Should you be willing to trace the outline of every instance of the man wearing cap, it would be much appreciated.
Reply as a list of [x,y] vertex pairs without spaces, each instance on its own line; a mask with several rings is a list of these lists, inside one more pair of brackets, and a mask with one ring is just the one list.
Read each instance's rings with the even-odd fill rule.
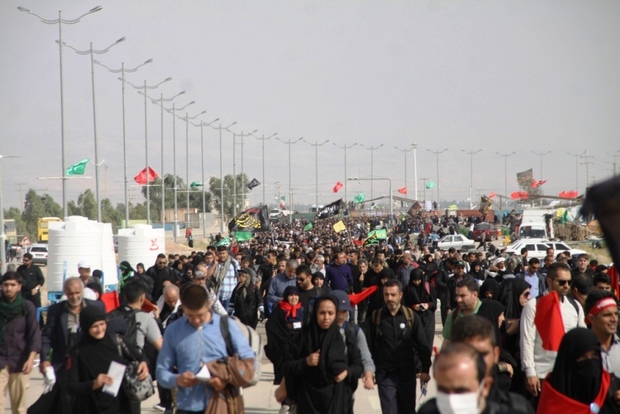
[[91,266],[89,262],[85,260],[83,260],[78,263],[78,271],[80,279],[83,281],[85,287],[88,283],[95,282],[99,283],[99,281],[95,279],[95,278],[91,276]]

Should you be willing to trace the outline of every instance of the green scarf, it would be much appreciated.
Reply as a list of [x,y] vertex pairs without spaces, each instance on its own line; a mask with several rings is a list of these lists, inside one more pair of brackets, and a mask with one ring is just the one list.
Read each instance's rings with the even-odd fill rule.
[[122,290],[127,282],[132,276],[133,275],[131,271],[127,271],[129,272],[125,275],[124,276],[121,272],[119,283],[119,290]]
[[0,338],[3,338],[6,329],[10,322],[14,319],[21,316],[26,316],[28,313],[27,307],[21,293],[18,293],[16,299],[10,304],[4,297],[0,298]]

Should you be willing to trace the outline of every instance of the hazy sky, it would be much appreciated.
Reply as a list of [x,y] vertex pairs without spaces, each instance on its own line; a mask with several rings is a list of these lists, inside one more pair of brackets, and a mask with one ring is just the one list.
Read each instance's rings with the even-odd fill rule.
[[[331,140],[319,149],[319,202],[325,204],[345,194],[330,192],[337,180],[344,182],[344,152],[332,144],[384,145],[374,152],[374,177],[392,177],[395,191],[404,185],[404,154],[396,150],[417,143],[417,177],[437,181],[435,150],[449,149],[440,156],[441,199],[467,199],[470,182],[470,157],[461,150],[483,150],[474,156],[474,189],[504,193],[504,158],[495,153],[516,153],[508,159],[508,193],[518,190],[514,173],[533,167],[536,180],[540,178],[540,157],[531,152],[552,152],[543,158],[544,191],[553,194],[576,187],[575,158],[567,154],[588,152],[590,182],[612,176],[613,154],[620,150],[620,76],[620,3],[616,1],[357,1],[213,1],[113,0],[100,3],[104,8],[75,25],[63,25],[63,41],[79,49],[102,49],[125,35],[128,40],[96,58],[111,68],[134,67],[152,57],[154,62],[125,77],[134,84],[155,84],[170,76],[174,78],[150,95],[186,93],[175,101],[180,107],[195,99],[196,103],[187,109],[190,117],[203,110],[209,111],[199,119],[209,122],[219,117],[224,125],[237,121],[232,130],[279,136],[284,139]],[[22,156],[2,161],[4,207],[20,204],[20,185],[49,193],[61,203],[61,182],[37,178],[61,175],[59,79],[58,26],[42,24],[37,17],[17,11],[19,5],[49,19],[78,17],[99,3],[79,1],[3,0],[0,4],[0,98],[0,154]],[[64,48],[64,78],[67,166],[94,155],[90,59]],[[121,82],[104,68],[95,66],[99,152],[107,167],[107,181],[102,167],[101,187],[114,202],[123,202]],[[126,130],[130,179],[145,167],[144,100],[130,85],[126,90]],[[294,192],[297,202],[315,202],[315,149],[301,141],[292,146]],[[273,200],[279,180],[283,196],[288,190],[288,147],[272,138],[266,145],[266,199]],[[148,142],[150,166],[161,173],[160,109],[148,102]],[[244,173],[262,182],[261,142],[251,137],[244,139]],[[371,152],[358,145],[348,151],[348,177],[370,177]],[[219,176],[219,143],[217,131],[205,128],[206,177]],[[190,125],[190,182],[200,180],[200,129]],[[164,113],[165,173],[172,173],[172,115]],[[177,119],[177,173],[185,179],[185,124]],[[95,186],[95,178],[69,181],[68,200]],[[232,173],[232,134],[223,132],[224,174]],[[362,190],[370,197],[370,182],[348,182],[349,199]],[[408,153],[407,172],[409,196],[414,198],[413,152]],[[586,180],[585,159],[579,159],[579,191],[584,192]],[[375,182],[374,196],[387,194],[387,183]],[[249,200],[254,205],[262,200],[262,188],[257,186]],[[134,200],[142,202],[139,187],[131,186]],[[94,177],[94,166],[88,166],[86,175]],[[242,164],[237,146],[237,173]]]

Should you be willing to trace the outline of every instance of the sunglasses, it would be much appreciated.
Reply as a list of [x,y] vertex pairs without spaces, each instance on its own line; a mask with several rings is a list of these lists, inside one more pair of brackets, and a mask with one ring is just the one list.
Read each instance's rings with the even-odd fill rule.
[[554,279],[555,282],[557,282],[559,286],[565,286],[570,283],[570,280],[562,280]]
[[166,263],[165,261],[161,261],[159,262],[158,263],[158,264],[163,265],[167,264]]
[[531,292],[529,291],[525,291],[527,292],[523,292],[523,296],[528,297],[530,297]]

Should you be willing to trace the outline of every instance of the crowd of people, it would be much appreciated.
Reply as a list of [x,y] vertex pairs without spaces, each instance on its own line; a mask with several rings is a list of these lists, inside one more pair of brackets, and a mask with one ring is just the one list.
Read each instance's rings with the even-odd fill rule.
[[[448,218],[407,216],[384,221],[380,218],[344,218],[347,231],[334,232],[332,219],[317,221],[310,231],[302,221],[274,224],[271,232],[256,233],[250,241],[215,246],[187,255],[159,255],[151,267],[121,262],[118,290],[121,306],[108,313],[102,299],[103,292],[96,274],[85,261],[79,264],[79,276],[65,279],[63,299],[49,307],[45,323],[36,319],[36,308],[41,306],[40,289],[45,281],[38,268],[29,264],[27,254],[21,267],[3,275],[0,303],[0,395],[8,393],[13,413],[26,413],[27,380],[38,354],[47,391],[28,412],[140,413],[140,401],[127,388],[128,383],[156,380],[159,400],[154,409],[182,414],[212,412],[244,412],[240,387],[252,385],[249,379],[258,367],[257,354],[237,324],[226,322],[230,314],[252,329],[264,322],[267,338],[264,353],[272,363],[280,413],[352,413],[358,384],[369,390],[377,389],[383,414],[416,413],[418,384],[424,394],[432,373],[437,385],[437,395],[417,409],[421,413],[549,413],[563,407],[571,412],[619,412],[620,401],[620,340],[616,334],[618,323],[617,283],[605,268],[584,255],[575,258],[549,248],[546,259],[528,258],[527,250],[510,257],[495,246],[468,252],[437,249],[432,234],[458,232],[463,224]],[[118,380],[109,372],[112,363],[135,367],[133,380],[126,376],[117,395],[110,390]],[[365,243],[368,231],[389,227],[386,239]],[[439,342],[435,330],[440,321],[443,328]]]

